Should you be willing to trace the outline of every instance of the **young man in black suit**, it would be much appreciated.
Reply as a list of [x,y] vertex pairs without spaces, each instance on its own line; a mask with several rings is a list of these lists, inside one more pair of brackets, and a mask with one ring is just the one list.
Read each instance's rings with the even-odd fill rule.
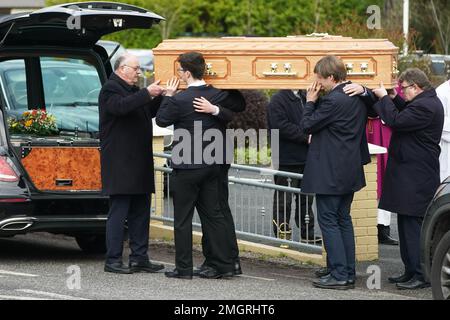
[[[313,282],[314,287],[333,289],[348,289],[354,287],[355,275],[355,246],[354,233],[350,210],[354,194],[365,186],[365,181],[363,165],[370,162],[370,158],[365,133],[367,117],[367,109],[360,97],[351,97],[342,92],[346,82],[346,69],[343,62],[335,56],[326,56],[317,63],[314,70],[317,79],[307,91],[307,101],[304,111],[302,125],[306,133],[312,135],[311,143],[309,148],[303,180],[301,187],[304,192],[316,194],[317,211],[318,221],[321,229],[328,260],[329,274]],[[319,93],[322,88],[328,93],[318,102]]]
[[[177,139],[174,145],[172,159],[173,175],[174,219],[176,258],[176,268],[172,271],[166,273],[166,277],[191,279],[193,274],[192,249],[192,219],[195,207],[198,211],[202,224],[202,229],[207,241],[207,268],[199,272],[200,277],[209,278],[229,277],[234,275],[234,259],[230,242],[229,229],[225,215],[220,204],[220,190],[221,168],[219,162],[223,162],[223,158],[213,163],[204,157],[205,150],[212,147],[210,142],[203,139],[205,132],[209,130],[215,130],[220,133],[223,128],[220,121],[228,119],[230,113],[212,102],[222,105],[229,104],[230,94],[209,86],[202,80],[206,67],[204,58],[200,53],[190,52],[180,55],[178,61],[181,66],[178,70],[180,78],[188,85],[187,89],[179,94],[175,94],[179,84],[179,79],[170,80],[167,87],[167,92],[160,109],[157,114],[156,123],[160,126],[174,125],[176,137],[180,132],[183,140]],[[203,109],[203,105],[216,109],[213,116]],[[216,152],[224,147],[220,144],[216,144]]]

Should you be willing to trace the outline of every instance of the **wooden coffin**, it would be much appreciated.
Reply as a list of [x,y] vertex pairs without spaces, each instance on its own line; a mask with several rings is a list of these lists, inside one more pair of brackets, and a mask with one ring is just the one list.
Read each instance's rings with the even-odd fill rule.
[[388,89],[396,85],[398,48],[386,39],[354,39],[349,37],[331,36],[319,37],[297,36],[290,37],[255,38],[251,37],[229,37],[212,39],[206,38],[193,38],[169,40],[165,40],[153,50],[154,55],[155,79],[161,79],[163,84],[172,77],[177,75],[177,65],[176,60],[179,54],[190,51],[197,51],[204,54],[207,64],[207,70],[205,74],[205,80],[216,87],[226,89],[306,89],[314,79],[314,66],[324,55],[335,55],[341,58],[346,65],[348,73],[348,80],[360,83],[372,88],[378,87],[381,80]]
[[101,190],[100,162],[100,153],[98,147],[70,147],[35,146],[31,147],[26,147],[22,153],[22,163],[35,186],[42,191],[97,191]]

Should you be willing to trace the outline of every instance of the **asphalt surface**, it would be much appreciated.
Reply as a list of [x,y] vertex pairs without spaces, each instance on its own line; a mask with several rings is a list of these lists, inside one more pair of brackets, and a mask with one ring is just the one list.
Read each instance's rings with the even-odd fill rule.
[[[36,299],[77,300],[83,299],[94,300],[191,300],[326,300],[334,299],[343,300],[384,300],[431,299],[431,289],[424,289],[413,291],[400,291],[386,281],[386,276],[401,270],[401,263],[398,257],[398,247],[381,246],[381,258],[379,262],[358,264],[357,269],[356,289],[343,291],[316,289],[311,284],[316,266],[302,265],[286,258],[275,259],[244,252],[242,254],[243,275],[228,280],[222,279],[214,280],[195,278],[191,280],[167,279],[162,272],[155,274],[142,273],[127,275],[120,275],[103,272],[103,255],[87,255],[82,252],[72,238],[44,233],[26,235],[0,239],[0,300],[32,300]],[[173,242],[152,242],[150,246],[151,259],[166,264],[166,270],[173,268],[174,258]],[[381,272],[381,289],[368,289],[367,284],[368,275],[367,267],[373,264],[379,265]],[[203,260],[198,246],[194,249],[194,262],[199,265]],[[129,251],[126,246],[125,251],[125,261]]]

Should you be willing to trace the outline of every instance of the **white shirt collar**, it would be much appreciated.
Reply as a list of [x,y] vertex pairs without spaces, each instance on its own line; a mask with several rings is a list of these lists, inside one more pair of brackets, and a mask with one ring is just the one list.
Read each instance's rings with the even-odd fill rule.
[[206,85],[206,82],[203,80],[197,80],[188,85],[188,87],[197,87]]

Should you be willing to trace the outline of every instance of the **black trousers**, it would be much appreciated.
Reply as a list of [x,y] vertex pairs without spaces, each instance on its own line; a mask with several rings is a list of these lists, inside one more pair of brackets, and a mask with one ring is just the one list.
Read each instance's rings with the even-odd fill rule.
[[[278,237],[279,235],[279,231],[286,231],[290,230],[291,209],[292,205],[292,198],[295,198],[295,222],[298,228],[299,226],[299,215],[301,218],[301,225],[300,223],[301,236],[304,240],[305,238],[314,239],[314,215],[312,210],[313,196],[300,195],[278,191],[275,190],[273,204],[273,225],[274,235]],[[301,174],[304,172],[304,165],[280,165],[279,171],[283,171]],[[289,185],[288,177],[275,176],[275,184],[285,186]],[[297,179],[291,179],[290,186],[294,188],[300,188],[301,181]],[[306,221],[307,215],[309,223],[307,225]]]
[[201,222],[204,235],[208,240],[208,264],[222,273],[233,271],[233,261],[231,255],[231,250],[227,236],[227,223],[221,208],[220,204],[218,183],[220,174],[220,168],[216,164],[205,168],[197,169],[175,169],[172,175],[173,182],[172,185],[173,191],[175,242],[176,254],[176,268],[182,273],[192,273],[193,268],[192,253],[192,220],[195,208],[197,209]]
[[327,256],[327,265],[330,270],[333,277],[341,281],[347,281],[355,278],[355,246],[354,231],[352,221],[350,214],[351,205],[354,193],[343,195],[316,195],[317,212],[318,220],[322,233],[323,240]]
[[[235,229],[235,225],[233,216],[231,210],[229,206],[229,189],[228,172],[231,165],[223,164],[219,165],[220,171],[218,180],[219,200],[220,207],[224,216],[226,225],[226,236],[228,244],[231,250],[231,255],[234,261],[239,260],[239,251]],[[202,243],[203,253],[205,257],[205,262],[208,266],[208,259],[211,255],[211,250],[209,244],[208,238],[203,232]]]
[[111,195],[109,201],[110,207],[106,227],[106,242],[107,248],[106,259],[106,263],[113,263],[122,262],[125,222],[127,222],[129,237],[129,242],[131,253],[129,260],[134,262],[145,261],[149,259],[148,254],[149,232],[151,196],[145,194],[143,195]]
[[405,274],[415,275],[419,279],[423,280],[423,274],[420,261],[420,244],[421,230],[423,219],[422,217],[411,216],[398,214],[398,228],[400,252],[402,261],[405,267]]

